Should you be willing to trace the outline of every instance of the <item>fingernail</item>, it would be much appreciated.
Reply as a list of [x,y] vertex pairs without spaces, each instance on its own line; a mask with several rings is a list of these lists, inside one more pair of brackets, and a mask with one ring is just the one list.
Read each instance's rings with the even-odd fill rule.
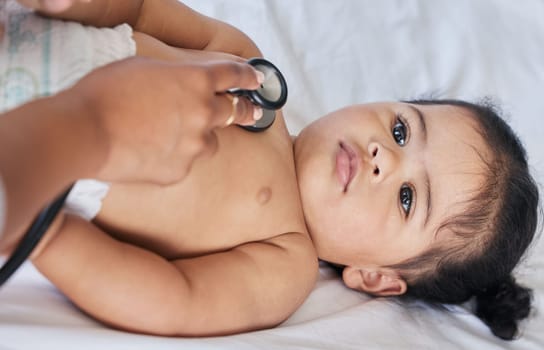
[[263,72],[259,71],[256,70],[256,74],[258,83],[260,84],[264,83],[265,79],[265,76]]
[[261,107],[255,106],[254,105],[253,119],[256,121],[262,118],[263,115],[263,111]]

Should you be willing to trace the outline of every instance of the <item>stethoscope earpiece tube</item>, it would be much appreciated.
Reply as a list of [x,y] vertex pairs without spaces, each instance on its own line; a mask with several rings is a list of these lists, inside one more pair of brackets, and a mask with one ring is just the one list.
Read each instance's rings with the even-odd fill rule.
[[71,185],[70,188],[53,202],[39,213],[22,239],[13,253],[0,269],[0,286],[4,284],[29,256],[49,227],[58,213],[62,208],[67,197],[72,187]]
[[277,67],[270,62],[262,58],[252,58],[246,62],[251,65],[257,70],[264,74],[265,80],[258,89],[254,90],[233,89],[228,91],[229,93],[247,98],[254,104],[263,108],[263,117],[253,125],[249,126],[239,126],[247,130],[255,132],[264,131],[272,125],[275,119],[275,111],[283,107],[287,100],[288,91],[287,84],[285,79]]

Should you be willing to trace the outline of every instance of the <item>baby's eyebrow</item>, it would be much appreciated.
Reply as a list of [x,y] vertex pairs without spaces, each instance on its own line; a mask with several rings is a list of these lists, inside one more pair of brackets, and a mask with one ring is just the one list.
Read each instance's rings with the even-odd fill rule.
[[[432,208],[431,195],[431,184],[427,169],[425,167],[424,176],[424,184],[426,196],[426,214],[424,224],[424,229],[427,224],[431,215]],[[427,144],[427,136],[426,117],[421,110],[412,105],[408,105],[409,108],[413,110],[418,117],[418,123],[422,141],[424,146],[428,145]]]
[[412,105],[408,105],[409,108],[413,110],[418,117],[419,124],[420,128],[420,131],[422,135],[423,140],[426,144],[427,138],[427,137],[426,117],[421,110]]
[[427,170],[425,170],[424,177],[424,181],[426,196],[426,205],[427,203],[426,210],[426,215],[424,223],[424,229],[427,224],[431,215],[432,208],[431,195],[431,186]]

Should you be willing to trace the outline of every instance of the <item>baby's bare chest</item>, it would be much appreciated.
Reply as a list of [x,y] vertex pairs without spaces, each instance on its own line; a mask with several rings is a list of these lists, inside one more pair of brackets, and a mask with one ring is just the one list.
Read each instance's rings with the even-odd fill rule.
[[265,240],[287,232],[305,232],[305,228],[296,179],[290,141],[275,134],[253,134],[235,129],[218,134],[219,148],[217,153],[210,157],[197,159],[187,177],[179,183],[165,187],[137,184],[113,184],[96,221],[115,237],[150,249],[168,258],[178,258],[205,254],[230,248],[248,242]]

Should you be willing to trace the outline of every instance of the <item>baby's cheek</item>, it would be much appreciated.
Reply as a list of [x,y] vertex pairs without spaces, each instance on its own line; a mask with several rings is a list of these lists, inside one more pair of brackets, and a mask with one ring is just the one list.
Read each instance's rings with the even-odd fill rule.
[[369,230],[382,232],[382,234],[398,228],[398,224],[395,222],[399,220],[390,212],[388,203],[381,198],[376,198],[370,197],[367,201],[360,206],[359,212],[356,216],[363,226]]

